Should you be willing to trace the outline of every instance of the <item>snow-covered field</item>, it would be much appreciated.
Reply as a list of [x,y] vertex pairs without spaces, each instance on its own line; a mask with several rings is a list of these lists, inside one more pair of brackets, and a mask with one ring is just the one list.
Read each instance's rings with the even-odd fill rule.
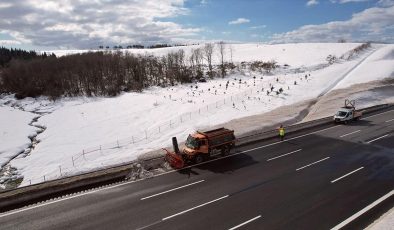
[[0,164],[0,168],[14,157],[24,151],[31,143],[29,136],[35,135],[37,131],[37,128],[28,125],[36,115],[6,106],[0,106]]
[[[232,45],[234,62],[260,60],[264,61],[275,60],[281,65],[288,64],[291,69],[282,69],[272,75],[256,72],[246,71],[242,73],[236,72],[223,79],[211,80],[205,83],[197,83],[166,88],[153,87],[141,93],[126,93],[114,98],[69,98],[54,102],[43,99],[25,99],[17,102],[10,96],[3,96],[0,100],[1,105],[10,100],[13,102],[1,108],[0,133],[8,132],[9,127],[23,126],[22,131],[15,134],[7,134],[7,138],[16,141],[13,148],[0,148],[0,158],[9,158],[25,147],[27,136],[35,129],[27,124],[37,115],[23,112],[24,116],[17,117],[18,110],[10,109],[10,105],[22,107],[27,111],[44,113],[35,124],[47,129],[37,137],[41,142],[25,157],[19,157],[9,162],[24,178],[22,186],[46,180],[134,160],[141,154],[171,145],[171,137],[177,136],[179,140],[185,139],[188,134],[198,129],[203,129],[239,118],[263,113],[284,105],[288,105],[318,97],[338,87],[346,87],[354,84],[393,77],[394,67],[394,45],[376,45],[349,61],[341,61],[324,68],[315,67],[325,63],[328,54],[340,56],[360,44],[344,44],[292,44],[276,45],[244,44]],[[154,55],[162,55],[181,47],[150,50]],[[188,54],[193,47],[183,47]],[[274,93],[282,87],[284,93],[278,94]],[[129,52],[148,52],[145,50],[132,50]],[[56,51],[56,55],[69,53],[62,51]],[[273,92],[267,93],[271,86],[274,86]],[[12,114],[6,114],[2,111],[11,110]],[[296,72],[301,67],[305,72]]]

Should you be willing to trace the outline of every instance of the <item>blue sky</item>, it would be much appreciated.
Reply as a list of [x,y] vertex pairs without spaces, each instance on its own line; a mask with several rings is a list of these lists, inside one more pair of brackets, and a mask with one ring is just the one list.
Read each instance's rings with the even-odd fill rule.
[[94,48],[100,45],[172,43],[187,43],[206,42],[223,40],[230,42],[261,42],[272,43],[295,42],[334,42],[342,38],[348,41],[364,41],[369,40],[394,43],[394,0],[119,0],[75,1],[3,0],[0,4],[0,45],[33,49],[80,48]]
[[[191,11],[190,14],[176,18],[173,21],[207,29],[201,33],[207,39],[221,40],[219,39],[250,42],[257,41],[270,42],[271,35],[277,33],[282,33],[296,29],[304,25],[315,24],[322,24],[334,21],[345,21],[351,19],[353,14],[375,6],[380,1],[360,1],[344,3],[334,3],[328,0],[324,1],[318,1],[316,5],[307,6],[308,1],[300,0],[208,0],[202,5],[200,0],[188,1],[186,5]],[[229,22],[239,18],[244,18],[249,20],[249,22],[235,25],[229,25]]]

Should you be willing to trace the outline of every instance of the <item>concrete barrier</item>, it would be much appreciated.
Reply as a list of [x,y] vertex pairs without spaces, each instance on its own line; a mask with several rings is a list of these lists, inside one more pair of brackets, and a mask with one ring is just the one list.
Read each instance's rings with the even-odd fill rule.
[[[46,182],[6,191],[0,193],[0,212],[2,212],[27,205],[32,204],[36,202],[53,198],[79,191],[84,190],[113,182],[124,180],[133,170],[137,162],[130,162],[124,164],[97,171]],[[238,141],[237,146],[243,146],[255,142],[277,137],[277,129],[264,132],[257,132],[247,135],[238,137]],[[310,128],[329,124],[333,124],[332,118],[331,116],[320,119],[288,126],[286,126],[287,134],[299,132]],[[150,159],[146,159],[142,162],[138,162],[148,169],[157,168],[163,161],[163,156]],[[375,106],[363,109],[365,114],[369,114],[383,109],[387,109],[394,106],[386,104],[384,105]]]

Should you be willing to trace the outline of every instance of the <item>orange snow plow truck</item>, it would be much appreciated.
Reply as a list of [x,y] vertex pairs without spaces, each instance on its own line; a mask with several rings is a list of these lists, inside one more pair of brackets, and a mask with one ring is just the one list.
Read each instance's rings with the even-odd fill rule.
[[207,131],[198,131],[195,133],[189,135],[185,143],[185,147],[180,152],[178,145],[176,137],[172,137],[174,152],[171,152],[166,149],[164,149],[167,153],[166,152],[165,160],[174,168],[180,169],[189,164],[200,163],[214,156],[220,155],[224,156],[228,155],[235,144],[234,130],[230,130],[225,128],[216,129]]

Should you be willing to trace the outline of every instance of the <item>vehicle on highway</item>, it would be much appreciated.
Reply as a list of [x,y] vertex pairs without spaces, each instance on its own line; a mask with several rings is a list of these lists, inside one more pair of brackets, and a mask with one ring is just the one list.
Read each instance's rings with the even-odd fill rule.
[[224,156],[228,155],[235,144],[234,130],[223,128],[216,129],[205,131],[198,131],[194,133],[189,135],[185,143],[184,147],[181,152],[179,150],[176,138],[173,138],[174,153],[165,149],[167,152],[165,159],[172,167],[177,168],[183,168],[186,164],[195,163],[200,163],[214,156],[220,155]]
[[353,100],[345,100],[345,106],[340,108],[333,118],[336,123],[340,123],[341,122],[346,124],[348,122],[353,120],[359,120],[362,116],[362,111],[359,111],[355,109],[355,101]]

